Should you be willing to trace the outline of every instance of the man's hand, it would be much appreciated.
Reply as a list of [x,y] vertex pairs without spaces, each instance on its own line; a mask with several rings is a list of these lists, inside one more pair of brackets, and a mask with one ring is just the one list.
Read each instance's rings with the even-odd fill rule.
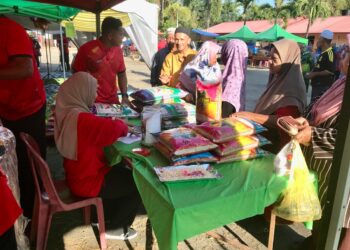
[[131,107],[131,104],[127,96],[123,96],[122,99],[121,104],[123,105],[127,105],[125,106]]
[[170,81],[171,77],[172,76],[162,75],[159,77],[159,79],[164,85],[168,85]]
[[307,146],[309,146],[311,142],[312,136],[312,127],[310,126],[306,126],[305,128],[299,131],[299,133],[293,138],[301,144]]
[[317,75],[317,73],[315,72],[310,72],[306,74],[306,78],[308,79],[312,79],[316,77]]

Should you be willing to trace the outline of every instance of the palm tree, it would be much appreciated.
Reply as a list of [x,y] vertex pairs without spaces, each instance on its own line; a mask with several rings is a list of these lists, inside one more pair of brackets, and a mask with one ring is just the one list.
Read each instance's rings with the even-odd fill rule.
[[241,4],[243,8],[243,12],[244,26],[246,23],[246,16],[247,10],[254,1],[255,0],[237,0],[236,2]]
[[298,0],[296,1],[296,5],[297,7],[299,12],[308,18],[308,23],[306,33],[306,39],[309,35],[309,31],[310,27],[313,23],[318,17],[328,17],[331,13],[331,9],[328,1],[324,0]]
[[278,18],[282,11],[283,10],[284,0],[276,0],[274,1],[275,5],[275,12],[276,10],[275,19],[275,25],[277,22]]

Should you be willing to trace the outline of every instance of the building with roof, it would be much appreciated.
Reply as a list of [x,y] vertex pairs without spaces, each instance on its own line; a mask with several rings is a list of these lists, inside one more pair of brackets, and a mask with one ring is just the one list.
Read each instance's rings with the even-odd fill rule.
[[[309,29],[309,39],[315,46],[315,42],[319,37],[320,33],[325,29],[329,29],[334,33],[334,37],[333,42],[338,45],[347,43],[347,38],[346,34],[350,34],[350,16],[334,16],[323,19],[324,18],[320,18],[316,19]],[[308,20],[307,18],[299,17],[297,18],[288,20],[286,30],[291,33],[305,38],[307,28]],[[210,32],[216,33],[221,35],[230,33],[238,31],[243,25],[243,21],[239,21],[237,22],[225,22],[211,27],[206,30]],[[247,21],[246,24],[253,32],[259,33],[266,30],[270,28],[274,25],[274,20],[255,20],[253,21]],[[277,22],[282,26],[284,26],[283,21]]]

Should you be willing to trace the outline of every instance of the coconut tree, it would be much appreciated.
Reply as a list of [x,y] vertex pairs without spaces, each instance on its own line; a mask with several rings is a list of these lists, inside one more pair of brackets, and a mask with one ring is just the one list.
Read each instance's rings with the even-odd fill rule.
[[246,23],[246,15],[247,11],[250,6],[254,1],[255,0],[237,0],[236,2],[240,4],[241,4],[241,5],[243,8],[243,12],[242,16],[243,14],[244,26]]
[[331,13],[331,8],[329,2],[326,0],[297,0],[296,3],[299,13],[308,18],[308,23],[306,31],[306,39],[309,35],[309,31],[310,27],[318,17],[324,17],[322,18],[328,17]]

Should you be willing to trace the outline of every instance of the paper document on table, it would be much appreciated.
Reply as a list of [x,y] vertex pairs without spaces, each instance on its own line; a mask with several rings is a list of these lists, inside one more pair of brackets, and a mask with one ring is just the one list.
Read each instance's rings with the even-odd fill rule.
[[121,137],[117,140],[120,142],[122,142],[126,144],[131,144],[135,142],[141,141],[141,135],[136,135],[128,133],[128,135],[124,137]]

